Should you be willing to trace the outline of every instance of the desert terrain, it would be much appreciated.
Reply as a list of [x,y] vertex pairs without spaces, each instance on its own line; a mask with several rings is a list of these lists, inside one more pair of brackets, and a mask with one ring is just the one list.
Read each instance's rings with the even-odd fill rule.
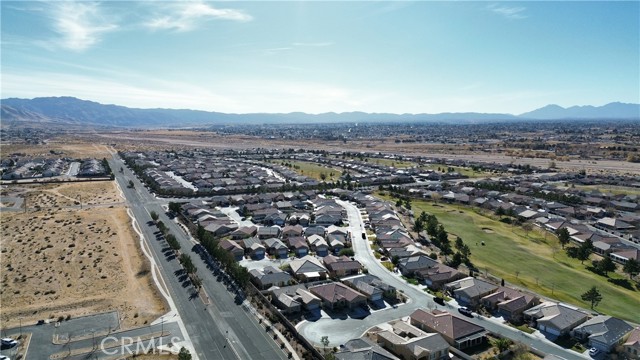
[[121,327],[131,327],[151,322],[165,312],[166,307],[151,278],[149,263],[140,250],[138,235],[133,231],[129,215],[113,181],[100,182],[10,186],[2,190],[2,196],[26,198],[27,211],[2,212],[0,222],[2,230],[1,249],[1,260],[2,268],[0,297],[2,305],[1,319],[4,327],[14,326],[21,320],[24,325],[42,319],[54,319],[72,317],[116,309],[120,312]]

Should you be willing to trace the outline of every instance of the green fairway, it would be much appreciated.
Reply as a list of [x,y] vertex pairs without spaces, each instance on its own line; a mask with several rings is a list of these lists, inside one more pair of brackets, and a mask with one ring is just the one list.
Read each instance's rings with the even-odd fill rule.
[[407,168],[416,166],[417,164],[413,162],[403,161],[393,159],[377,158],[368,158],[368,162],[372,164],[388,166],[391,166],[399,169],[402,168]]
[[455,166],[449,166],[441,164],[431,164],[429,165],[421,165],[420,167],[421,169],[437,171],[439,167],[442,172],[446,172],[449,167],[453,168],[453,171],[457,172],[462,175],[468,176],[470,178],[476,178],[485,177],[498,176],[499,174],[481,171],[475,171],[471,168]]
[[[343,170],[337,168],[324,166],[320,164],[302,161],[288,161],[288,163],[291,163],[293,167],[291,169],[301,174],[318,180],[322,180],[321,175],[323,172],[326,176],[326,181],[334,181],[338,179],[342,174]],[[330,175],[333,173],[333,176]]]
[[[544,296],[583,307],[588,309],[590,305],[581,300],[581,294],[595,285],[603,295],[603,301],[595,308],[599,312],[640,323],[640,313],[637,308],[640,303],[640,292],[626,289],[608,282],[606,278],[588,271],[585,267],[591,262],[587,260],[583,266],[578,260],[569,258],[559,245],[556,237],[550,233],[545,237],[542,231],[531,231],[527,237],[521,228],[508,225],[479,214],[468,208],[444,204],[434,204],[423,201],[413,201],[412,205],[417,217],[423,211],[435,215],[449,233],[461,237],[471,250],[471,261],[483,272],[487,271],[491,274],[519,287],[527,288]],[[622,274],[608,274],[611,278],[624,279]],[[597,255],[592,255],[592,259],[597,259]],[[485,246],[481,245],[484,240]]]

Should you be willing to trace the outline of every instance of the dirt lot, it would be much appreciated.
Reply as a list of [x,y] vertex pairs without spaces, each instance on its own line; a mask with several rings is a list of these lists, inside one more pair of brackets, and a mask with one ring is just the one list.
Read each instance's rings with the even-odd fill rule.
[[[2,154],[22,153],[28,155],[50,157],[55,156],[75,158],[95,158],[100,159],[111,156],[105,146],[92,143],[84,140],[80,141],[72,140],[65,137],[61,137],[50,141],[45,145],[19,144],[2,144],[0,148]],[[58,153],[53,155],[51,151]]]
[[[23,324],[42,319],[81,315],[115,309],[120,310],[123,327],[139,325],[152,321],[165,312],[165,305],[152,282],[148,262],[139,249],[138,238],[132,228],[125,208],[113,182],[57,184],[10,187],[3,189],[3,194],[26,196],[29,212],[3,212],[0,220],[1,232],[1,282],[0,296],[2,304],[0,319],[6,328],[17,324],[20,316]],[[83,210],[78,207],[77,199],[82,198]]]

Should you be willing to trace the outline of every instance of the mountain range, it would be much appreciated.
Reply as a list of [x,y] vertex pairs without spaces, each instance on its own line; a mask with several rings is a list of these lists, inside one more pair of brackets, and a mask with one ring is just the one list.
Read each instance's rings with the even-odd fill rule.
[[640,120],[640,104],[631,104],[615,102],[598,107],[590,106],[575,106],[566,108],[556,105],[550,105],[519,115],[492,113],[467,113],[409,114],[372,113],[356,112],[309,114],[300,112],[284,113],[263,113],[235,114],[183,109],[147,109],[131,108],[115,105],[107,105],[71,97],[44,97],[31,99],[6,98],[1,100],[1,118],[4,125],[52,125],[142,128],[158,128],[199,127],[230,124],[330,123],[365,122],[428,122],[451,123],[474,123],[496,121],[607,119],[623,119]]

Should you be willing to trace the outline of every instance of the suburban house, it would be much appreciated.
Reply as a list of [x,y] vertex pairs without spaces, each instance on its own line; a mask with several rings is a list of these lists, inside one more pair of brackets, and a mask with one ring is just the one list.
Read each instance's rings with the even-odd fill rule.
[[309,251],[309,247],[305,238],[301,236],[297,236],[295,237],[290,237],[286,239],[288,243],[290,251],[293,251],[296,257],[302,257],[307,255]]
[[308,236],[308,238],[307,239],[310,245],[311,250],[315,251],[318,256],[324,256],[328,255],[328,245],[324,238],[322,236],[314,234],[315,235]]
[[433,359],[434,360],[449,360],[449,345],[445,339],[438,333],[431,333],[423,331],[403,321],[395,321],[390,323],[393,329],[380,331],[376,334],[378,343],[402,359],[411,360]]
[[328,270],[331,277],[339,277],[358,274],[362,266],[359,262],[350,258],[346,256],[339,257],[331,255],[329,255],[323,258],[324,264]]
[[624,264],[631,259],[638,261],[640,261],[640,250],[635,248],[629,248],[627,249],[623,249],[612,252],[610,254],[611,259],[619,263]]
[[499,287],[491,283],[472,277],[468,277],[451,282],[444,285],[444,289],[450,293],[458,301],[474,307],[480,304],[480,299],[485,296],[495,292]]
[[[319,309],[321,305],[321,300],[317,297],[309,292],[303,284],[299,284],[297,285],[289,286],[281,288],[273,288],[269,290],[275,305],[284,310],[294,312],[296,309],[296,304],[292,304],[291,301],[292,300],[301,305],[304,310],[313,311]],[[282,296],[283,294],[290,298],[290,300]],[[287,308],[293,305],[293,309]]]
[[285,240],[286,239],[290,237],[297,237],[302,235],[304,230],[302,226],[298,225],[288,225],[283,228],[282,232],[282,236]]
[[285,314],[291,314],[301,312],[302,304],[293,297],[285,293],[280,293],[278,296],[273,298],[272,303],[277,307]]
[[253,283],[260,289],[267,289],[273,286],[281,287],[286,285],[294,279],[291,276],[291,275],[277,268],[270,266],[268,266],[263,269],[253,269],[249,271],[250,276]]
[[312,256],[308,255],[299,259],[295,259],[290,262],[290,267],[293,275],[297,278],[303,281],[316,280],[321,279],[325,279],[327,275],[327,269],[321,264],[319,260]]
[[283,243],[280,239],[276,238],[269,238],[263,241],[263,242],[268,253],[276,258],[287,258],[289,249],[288,246]]
[[435,266],[438,262],[425,255],[414,256],[400,259],[397,266],[402,275],[408,277],[413,277],[417,271],[424,270]]
[[242,260],[242,259],[244,255],[244,249],[234,241],[228,240],[227,239],[220,241],[219,245],[219,247],[232,254],[237,261]]
[[215,222],[208,225],[204,227],[204,230],[211,233],[215,237],[221,237],[234,231],[238,229],[238,224],[222,223]]
[[324,237],[326,232],[324,227],[320,226],[308,226],[304,231],[304,236],[309,237],[313,235],[318,235],[322,237]]
[[630,359],[640,359],[640,327],[635,327],[630,333],[626,340],[623,344],[623,353],[627,355]]
[[439,290],[446,284],[463,278],[466,276],[453,268],[437,262],[434,266],[429,268],[418,270],[415,273],[416,278],[422,280],[430,289]]
[[347,341],[344,345],[338,352],[334,353],[336,360],[401,360],[374,342],[365,337],[362,338],[354,339]]
[[260,259],[264,258],[265,254],[265,248],[262,244],[261,240],[255,237],[250,238],[242,240],[242,243],[245,250],[245,253],[249,255],[253,259]]
[[463,349],[481,344],[484,340],[486,332],[485,329],[461,318],[454,316],[447,311],[434,310],[431,312],[419,309],[410,314],[410,324],[424,331],[440,333],[448,343],[458,349]]
[[352,289],[341,283],[334,282],[320,285],[309,288],[310,292],[322,300],[323,307],[330,308],[328,309],[346,308],[351,309],[355,307],[366,303],[366,297],[362,294]]
[[555,336],[559,336],[569,334],[570,330],[583,323],[587,320],[588,315],[574,307],[559,303],[545,302],[523,312],[525,319],[537,323],[536,328],[545,333]]
[[[376,276],[369,274],[364,274],[362,275],[342,279],[342,282],[366,295],[370,301],[374,302],[382,299],[382,297],[395,298],[396,296],[396,288],[384,282]],[[367,290],[372,287],[374,289]],[[380,291],[373,290],[375,289]]]
[[257,227],[255,226],[250,226],[248,227],[239,227],[238,229],[231,233],[231,239],[235,240],[239,240],[249,238],[257,235]]
[[606,353],[610,351],[617,345],[622,342],[623,338],[634,328],[623,320],[609,316],[599,315],[589,320],[574,328],[572,332],[574,337],[582,341],[588,340],[588,346],[596,348]]
[[258,228],[257,235],[259,239],[278,238],[280,235],[280,228],[277,226],[273,226],[271,227],[262,227]]
[[499,314],[503,316],[506,320],[519,321],[522,319],[522,313],[526,310],[538,304],[539,300],[536,296],[505,287],[500,287],[497,291],[481,298],[481,302],[488,310],[493,311],[497,310]]
[[345,246],[343,240],[337,239],[334,234],[330,234],[326,236],[329,243],[328,245],[334,254],[339,254],[340,252],[344,247]]

